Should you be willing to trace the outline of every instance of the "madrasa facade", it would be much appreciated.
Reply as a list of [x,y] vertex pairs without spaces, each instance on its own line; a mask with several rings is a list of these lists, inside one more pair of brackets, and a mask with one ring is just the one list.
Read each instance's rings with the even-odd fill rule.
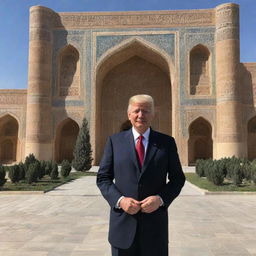
[[175,137],[182,165],[194,165],[197,159],[218,158],[233,156],[256,158],[256,63],[240,63],[239,6],[232,3],[217,5],[215,9],[193,10],[143,11],[130,12],[58,13],[46,7],[34,6],[30,8],[28,83],[28,88],[24,90],[0,90],[0,163],[19,162],[32,152],[39,160],[53,160],[60,162],[64,159],[72,160],[73,147],[84,117],[88,120],[93,151],[94,165],[99,163],[107,136],[117,132],[127,124],[127,105],[129,97],[138,94],[150,94],[155,100],[155,117],[151,128]]

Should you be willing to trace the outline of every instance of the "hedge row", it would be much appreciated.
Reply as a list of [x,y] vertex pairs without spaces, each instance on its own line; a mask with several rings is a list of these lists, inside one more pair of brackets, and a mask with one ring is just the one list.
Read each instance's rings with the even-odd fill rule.
[[250,182],[254,182],[256,185],[256,160],[251,162],[246,159],[237,158],[233,156],[234,157],[228,158],[223,158],[219,160],[214,160],[210,159],[206,160],[199,159],[196,163],[196,173],[201,177],[205,177],[216,185],[222,185],[225,178],[232,181],[233,184],[238,185],[242,183],[244,179]]
[[[29,154],[31,155],[27,156],[24,163],[21,162],[18,164],[10,166],[4,166],[0,165],[0,188],[4,185],[6,181],[6,173],[8,173],[8,176],[12,183],[17,183],[22,180],[27,182],[29,184],[36,182],[41,179],[47,174],[52,180],[57,179],[59,175],[57,162],[53,161],[41,161],[37,160],[33,154]],[[63,160],[60,173],[62,177],[66,177],[70,174],[71,170],[71,164],[67,160]]]

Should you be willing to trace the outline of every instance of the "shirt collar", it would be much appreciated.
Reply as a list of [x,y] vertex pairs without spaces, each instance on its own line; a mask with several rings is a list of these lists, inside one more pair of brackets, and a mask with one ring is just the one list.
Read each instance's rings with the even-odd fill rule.
[[[140,134],[136,131],[134,127],[132,127],[132,131],[134,139],[135,140],[139,139],[138,138],[141,134]],[[150,128],[149,128],[141,135],[143,135],[144,139],[149,140]]]

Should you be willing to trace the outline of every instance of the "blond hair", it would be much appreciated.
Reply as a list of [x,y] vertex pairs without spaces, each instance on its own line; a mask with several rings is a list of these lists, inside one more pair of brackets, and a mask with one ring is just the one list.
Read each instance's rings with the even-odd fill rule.
[[143,94],[139,94],[141,95],[135,95],[130,98],[128,104],[128,112],[130,108],[134,103],[144,103],[149,104],[152,112],[154,113],[154,99],[149,95]]

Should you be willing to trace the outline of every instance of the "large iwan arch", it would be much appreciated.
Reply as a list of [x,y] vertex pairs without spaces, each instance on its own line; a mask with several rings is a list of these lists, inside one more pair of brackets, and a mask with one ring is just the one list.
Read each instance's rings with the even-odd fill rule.
[[155,100],[155,105],[156,115],[154,119],[153,128],[168,134],[172,135],[172,102],[170,64],[163,54],[139,40],[131,40],[126,44],[112,50],[97,67],[96,80],[96,129],[95,140],[96,150],[96,163],[98,163],[102,153],[107,137],[112,134],[119,131],[121,126],[127,119],[127,104],[130,97],[136,94],[150,94]]

